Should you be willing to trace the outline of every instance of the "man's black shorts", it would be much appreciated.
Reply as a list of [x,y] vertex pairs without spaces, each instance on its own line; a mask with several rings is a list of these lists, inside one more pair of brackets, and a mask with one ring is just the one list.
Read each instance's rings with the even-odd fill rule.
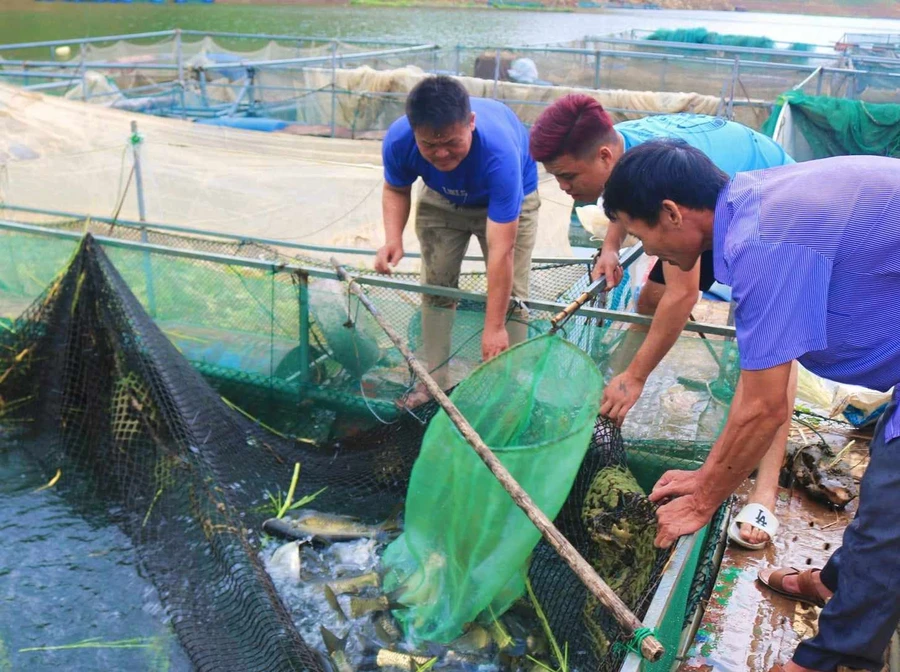
[[[712,250],[709,250],[701,254],[701,266],[699,287],[700,291],[708,291],[711,286],[715,282]],[[665,285],[665,281],[663,271],[663,262],[658,260],[649,273],[648,279],[654,282]]]

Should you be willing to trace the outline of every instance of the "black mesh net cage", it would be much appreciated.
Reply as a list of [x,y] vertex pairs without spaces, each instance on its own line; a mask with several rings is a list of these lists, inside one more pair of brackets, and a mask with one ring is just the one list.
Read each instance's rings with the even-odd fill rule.
[[[100,511],[133,540],[144,573],[156,587],[177,638],[196,670],[235,671],[325,670],[329,660],[304,641],[259,557],[266,490],[289,481],[295,463],[302,463],[304,488],[323,491],[314,503],[317,510],[354,515],[371,522],[384,520],[402,503],[427,422],[438,410],[433,402],[394,423],[316,445],[273,433],[225,403],[217,390],[185,359],[144,310],[97,241],[87,234],[69,265],[12,328],[0,333],[0,421],[6,440],[27,439],[30,453],[49,474],[61,468],[68,476],[56,486],[73,507]],[[603,565],[595,541],[626,529],[628,541],[616,567],[601,575],[640,617],[649,604],[669,554],[646,545],[656,519],[645,498],[620,493],[605,510],[586,515],[586,501],[601,472],[621,471],[626,459],[621,437],[616,427],[598,419],[591,444],[573,488],[555,523],[585,557]],[[576,576],[544,541],[534,550],[529,576],[556,640],[567,645],[571,670],[617,670],[625,653],[617,643],[625,638],[608,613],[592,599]]]

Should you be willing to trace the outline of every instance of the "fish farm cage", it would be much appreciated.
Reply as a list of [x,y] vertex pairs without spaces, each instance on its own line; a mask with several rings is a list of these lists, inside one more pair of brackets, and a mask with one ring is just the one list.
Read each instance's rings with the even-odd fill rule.
[[529,125],[551,101],[574,90],[590,90],[619,120],[643,115],[686,111],[727,116],[759,129],[765,121],[777,96],[801,83],[815,88],[816,94],[875,102],[896,102],[900,72],[895,58],[842,51],[815,51],[667,41],[638,36],[592,36],[562,45],[520,46],[452,46],[238,33],[217,33],[178,30],[66,40],[0,45],[0,82],[105,106],[220,125],[341,137],[380,137],[391,122],[402,114],[406,94],[421,77],[433,72],[459,77],[471,94],[504,101]]
[[[309,634],[309,623],[325,623],[325,614],[307,612],[281,597],[260,556],[263,493],[288,483],[295,462],[303,466],[300,487],[305,495],[319,491],[314,508],[380,522],[404,499],[434,405],[407,414],[393,403],[413,384],[407,363],[355,299],[350,298],[322,253],[344,260],[360,259],[361,251],[249,238],[177,227],[4,205],[0,210],[0,325],[0,420],[6,450],[22,450],[49,476],[58,469],[65,475],[56,486],[66,500],[129,536],[144,574],[158,593],[166,621],[193,670],[326,670],[323,645]],[[692,324],[656,371],[621,432],[599,419],[572,490],[554,522],[581,552],[591,553],[578,516],[586,488],[602,470],[626,465],[645,491],[666,469],[699,467],[726,417],[737,370],[732,329],[722,325]],[[593,630],[585,624],[589,593],[545,541],[535,548],[528,575],[554,639],[566,644],[571,670],[669,670],[690,643],[715,577],[729,511],[726,503],[709,526],[639,564],[640,588],[619,585],[633,610],[665,647],[664,659],[652,664],[628,649],[628,641],[601,606],[592,612]],[[463,386],[480,358],[478,343],[485,302],[483,269],[466,274],[459,291],[422,285],[414,275],[383,278],[350,261],[346,265],[374,304],[415,351],[420,347],[420,305],[423,294],[441,294],[459,301],[452,334],[453,362]],[[534,259],[527,346],[550,329],[550,318],[583,290],[589,280],[585,260]],[[582,307],[556,336],[573,344],[607,377],[630,322],[645,318],[600,306]],[[620,522],[630,515],[624,500],[612,505]],[[126,649],[115,664],[128,668]],[[598,626],[606,645],[596,648]]]

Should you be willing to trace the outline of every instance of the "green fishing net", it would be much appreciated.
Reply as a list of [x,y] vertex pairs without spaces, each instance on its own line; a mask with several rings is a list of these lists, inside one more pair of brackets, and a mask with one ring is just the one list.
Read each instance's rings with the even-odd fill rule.
[[361,307],[358,299],[348,295],[341,282],[331,280],[317,279],[312,283],[312,291],[309,292],[311,313],[322,334],[331,355],[354,379],[359,379],[379,361],[384,353],[378,342],[378,336],[382,331],[370,314]]
[[[442,410],[432,419],[413,469],[407,495],[404,533],[384,553],[385,589],[407,608],[394,612],[412,638],[447,643],[462,634],[464,624],[502,614],[524,591],[524,574],[528,558],[540,539],[540,533],[516,505]],[[450,398],[544,514],[553,519],[564,504],[591,440],[603,383],[594,362],[581,350],[560,337],[547,335],[521,343],[479,367],[456,388]]]
[[769,118],[761,130],[770,136],[774,134],[776,123],[784,105],[790,103],[793,124],[798,127],[816,159],[842,155],[874,155],[900,157],[900,105],[887,103],[882,104],[824,96],[812,96],[794,89],[779,96]]

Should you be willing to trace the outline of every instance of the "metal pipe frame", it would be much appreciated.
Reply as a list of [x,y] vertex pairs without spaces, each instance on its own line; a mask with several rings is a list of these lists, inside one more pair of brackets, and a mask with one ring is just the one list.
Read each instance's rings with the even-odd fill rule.
[[[336,272],[325,268],[295,264],[282,264],[252,259],[128,241],[100,236],[93,236],[101,245],[117,248],[148,252],[165,256],[200,260],[230,266],[236,266],[276,273],[302,274],[311,277],[327,279],[340,279]],[[421,294],[441,296],[458,300],[465,299],[485,303],[487,299],[486,295],[457,289],[428,285],[380,276],[357,276],[356,280],[359,284]],[[633,313],[581,307],[575,314],[583,317],[636,324],[651,325],[652,317]],[[75,241],[81,241],[83,234],[0,220],[0,229]],[[735,335],[734,328],[718,325],[690,322],[683,327],[686,331],[730,337]],[[567,304],[537,300],[529,300],[523,303],[530,309],[555,313],[565,308]]]
[[[534,52],[563,53],[573,55],[595,55],[626,58],[633,58],[639,60],[676,61],[688,63],[694,63],[732,65],[734,58],[711,57],[707,58],[680,54],[670,54],[649,52],[611,50],[602,49],[594,50],[569,49],[561,48],[550,50],[530,47],[517,48],[509,47],[509,49],[522,52]],[[900,73],[886,73],[836,67],[835,68],[811,65],[769,62],[763,61],[741,60],[741,67],[754,67],[769,68],[775,70],[792,70],[806,72],[813,72],[819,67],[823,67],[824,72],[855,75],[865,75],[870,74],[882,76],[895,76],[900,77]],[[462,47],[462,49],[481,50],[488,49],[487,47]],[[886,59],[896,64],[896,60]]]
[[[331,92],[331,87],[314,89],[304,88],[259,86],[260,90],[303,92],[303,94],[286,100],[275,101],[269,105],[264,104],[258,108],[262,110],[275,111],[293,108],[296,102],[309,95],[320,93],[326,94]],[[337,95],[353,95],[372,98],[388,98],[403,99],[408,94],[391,92],[364,92],[341,89],[336,89]],[[607,111],[625,114],[638,114],[646,116],[669,114],[668,112],[659,110],[645,110],[619,107],[603,106]],[[736,99],[732,102],[734,107],[745,107],[758,108],[770,110],[773,106],[772,102],[757,100],[742,100]],[[508,105],[522,105],[542,107],[549,106],[552,101],[526,100],[503,98],[494,98]],[[216,85],[210,84],[209,87],[229,88],[234,89],[233,85]],[[303,125],[303,122],[286,122]],[[217,106],[213,105],[209,108],[214,110]],[[207,108],[203,108],[200,112],[206,112]]]
[[[734,58],[711,57],[707,58],[689,55],[601,49],[597,50],[563,49],[517,48],[516,51],[529,52],[563,53],[576,56],[580,55],[598,58],[603,56],[644,60],[723,65],[732,65]],[[140,63],[120,63],[96,61],[68,62],[8,59],[3,62],[8,66],[12,65],[55,68],[62,69],[88,67],[96,69],[146,70],[170,70],[177,73],[178,64]],[[802,72],[813,72],[821,67],[825,73],[855,75],[875,75],[887,77],[900,77],[900,73],[873,71],[848,68],[747,60],[741,60],[742,67],[749,67]],[[330,63],[332,55],[261,61],[245,61],[209,64],[195,69],[200,70],[217,70],[252,67],[271,68],[293,65],[309,65]],[[436,45],[419,45],[411,47],[340,55],[341,62],[414,53],[440,52],[442,48]],[[477,47],[457,47],[476,51],[486,49]],[[896,64],[897,60],[883,59]]]
[[105,42],[109,42],[132,39],[142,39],[160,37],[174,37],[176,30],[165,30],[152,32],[118,35],[104,36],[89,38],[77,38],[65,40],[59,40],[45,41],[0,45],[0,51],[20,49],[59,46],[70,46],[78,44],[85,44]]
[[[336,253],[360,256],[375,256],[375,250],[309,244],[259,237],[253,237],[223,232],[219,232],[180,226],[111,218],[64,211],[40,209],[4,203],[0,205],[0,212],[7,210],[60,217],[73,220],[86,220],[130,228],[155,230],[168,233],[223,239],[227,241],[246,244],[253,243],[268,246],[325,253]],[[536,264],[561,265],[584,263],[589,260],[569,257],[533,257],[532,262]],[[483,261],[483,256],[465,255],[464,261]],[[407,252],[406,257],[419,258],[422,254],[415,252]]]
[[322,42],[326,43],[337,42],[348,44],[367,44],[402,47],[407,46],[416,46],[421,43],[409,41],[393,41],[373,39],[346,39],[331,37],[273,34],[264,34],[212,31],[205,31],[182,29],[181,33],[186,36],[219,37],[250,39],[261,39],[291,41]]
[[[71,46],[75,44],[90,44],[139,39],[171,37],[175,38],[179,31],[183,36],[218,37],[317,42],[339,42],[349,44],[369,44],[387,46],[407,47],[420,46],[420,43],[408,41],[395,41],[372,39],[345,39],[330,37],[259,33],[261,34],[217,31],[203,31],[187,29],[171,29],[171,30],[59,40],[41,41],[0,45],[0,51],[59,46]],[[683,50],[725,52],[735,54],[762,54],[798,58],[835,59],[840,57],[839,53],[804,52],[780,49],[769,49],[728,45],[716,45],[620,38],[587,35],[582,42],[675,48]],[[519,51],[572,51],[565,47],[524,45],[518,46],[511,45],[507,48]],[[896,66],[897,60],[891,58],[860,55],[855,60]],[[458,45],[458,48],[495,49],[497,46],[480,46],[474,47]],[[580,51],[594,51],[586,48]]]
[[[219,63],[202,66],[202,69],[208,70],[228,69],[254,67],[260,67],[273,68],[279,66],[318,63],[326,63],[332,61],[332,54],[325,56],[295,58],[291,59],[281,59],[257,61],[244,61],[228,63]],[[353,54],[341,55],[340,59],[350,61],[385,56],[389,56],[413,53],[422,53],[441,49],[435,45],[419,45],[417,46],[386,50],[363,52]]]
[[177,64],[143,63],[122,63],[98,61],[87,61],[75,60],[63,62],[55,61],[45,61],[20,59],[3,60],[4,65],[15,65],[26,67],[56,68],[61,70],[70,69],[79,69],[83,67],[98,69],[139,70],[166,70],[177,71]]
[[[321,63],[331,62],[331,54],[324,56],[301,57],[290,59],[279,59],[256,61],[240,61],[210,64],[195,68],[199,70],[212,70],[257,67],[272,67]],[[426,53],[440,50],[440,46],[427,44],[407,47],[338,55],[342,61],[349,61],[386,56],[401,55],[411,53]],[[177,72],[179,67],[177,61],[170,63],[122,63],[103,61],[90,61],[85,60],[83,66],[98,69],[157,70],[169,70]],[[48,61],[24,59],[6,59],[2,62],[7,66],[12,65],[65,69],[82,67],[82,61]]]
[[63,88],[68,88],[72,86],[71,81],[80,81],[80,77],[74,77],[67,81],[28,85],[22,86],[23,89],[31,91],[39,91]]
[[59,73],[45,72],[37,70],[32,71],[28,70],[15,71],[13,70],[0,70],[0,77],[17,77],[43,79],[82,80],[82,76],[65,73]]

